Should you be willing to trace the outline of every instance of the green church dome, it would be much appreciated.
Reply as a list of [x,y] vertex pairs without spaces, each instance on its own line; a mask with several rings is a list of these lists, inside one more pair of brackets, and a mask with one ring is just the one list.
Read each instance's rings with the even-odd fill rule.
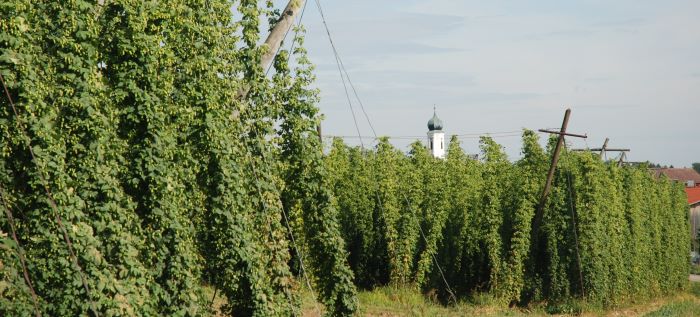
[[443,128],[443,123],[441,119],[439,119],[434,110],[434,114],[433,116],[428,122],[428,127],[429,131],[441,131]]

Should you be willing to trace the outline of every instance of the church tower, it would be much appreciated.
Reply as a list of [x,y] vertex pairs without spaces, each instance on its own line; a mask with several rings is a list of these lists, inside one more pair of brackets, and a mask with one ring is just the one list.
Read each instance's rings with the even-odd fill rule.
[[432,118],[428,121],[428,128],[429,130],[427,134],[428,138],[428,148],[433,156],[441,159],[445,157],[445,138],[443,130],[443,122],[437,117],[436,112],[434,107],[434,114]]

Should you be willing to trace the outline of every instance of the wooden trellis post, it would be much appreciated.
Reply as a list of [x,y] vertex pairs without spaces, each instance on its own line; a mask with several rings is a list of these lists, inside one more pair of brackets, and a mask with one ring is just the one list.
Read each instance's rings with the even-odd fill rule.
[[564,144],[564,140],[565,136],[569,136],[581,138],[587,138],[587,135],[575,134],[566,132],[571,111],[572,110],[567,108],[560,131],[552,131],[543,129],[537,130],[546,133],[557,134],[559,135],[557,143],[555,147],[545,184],[534,218],[531,234],[531,240],[533,243],[533,248],[536,248],[537,239],[545,205],[550,189],[556,167],[559,157],[561,149]]

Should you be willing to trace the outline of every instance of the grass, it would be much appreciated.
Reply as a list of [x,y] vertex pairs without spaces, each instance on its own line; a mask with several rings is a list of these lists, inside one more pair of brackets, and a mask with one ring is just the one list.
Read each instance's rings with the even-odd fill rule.
[[434,316],[444,316],[448,317],[457,316],[530,316],[543,315],[543,312],[526,312],[518,310],[506,309],[500,308],[492,304],[493,301],[487,296],[476,299],[479,303],[475,304],[462,302],[448,307],[437,302],[412,289],[406,288],[399,288],[383,287],[370,292],[361,292],[359,296],[361,316]]
[[[529,314],[516,310],[500,309],[488,304],[478,305],[461,303],[451,306],[445,306],[427,297],[415,290],[408,288],[381,287],[371,291],[363,291],[358,294],[359,306],[359,316],[384,317],[413,316],[417,317],[428,316],[442,316],[446,317],[467,316],[539,316],[537,315]],[[312,303],[305,300],[304,311],[304,317],[320,316]],[[310,296],[308,293],[303,296]]]
[[[455,305],[445,306],[416,290],[408,288],[380,287],[372,291],[363,291],[358,294],[359,306],[358,316],[377,317],[432,317],[483,316],[499,317],[504,316],[518,317],[557,316],[581,316],[585,317],[602,316],[629,317],[634,316],[657,317],[689,317],[700,316],[700,282],[690,282],[688,290],[674,295],[638,303],[623,304],[611,309],[605,309],[578,301],[574,301],[554,307],[547,307],[543,304],[525,308],[505,308],[496,304],[494,300],[488,295],[479,295],[468,302],[464,301],[460,302]],[[323,316],[323,305],[315,301],[311,293],[307,291],[301,291],[303,317],[318,317]],[[225,299],[221,294],[217,294],[213,307],[216,311],[225,303]],[[213,289],[207,289],[211,293],[206,296],[213,296]],[[215,316],[223,316],[221,313]]]
[[677,299],[666,303],[657,309],[649,312],[643,316],[647,317],[672,317],[670,316],[689,317],[700,316],[700,283],[696,282],[691,282],[688,292],[677,297]]
[[658,317],[685,316],[689,317],[700,316],[700,309],[698,309],[698,303],[690,300],[684,301],[671,303],[662,307],[655,311],[647,313],[645,316],[648,317]]
[[688,294],[685,294],[687,298],[680,298],[664,305],[658,309],[648,313],[644,316],[649,317],[672,317],[670,316],[689,317],[700,316],[700,283],[696,282],[691,282],[689,289]]
[[[421,317],[438,316],[442,317],[471,316],[521,316],[525,317],[548,316],[617,316],[621,317],[634,316],[659,317],[683,317],[700,316],[700,283],[690,283],[688,291],[669,296],[640,303],[632,303],[609,309],[603,309],[577,302],[558,307],[555,315],[543,305],[526,308],[506,308],[496,305],[493,300],[486,296],[477,297],[469,302],[460,302],[456,305],[444,306],[415,290],[408,288],[383,287],[370,291],[363,291],[358,294],[359,304],[359,316],[380,317]],[[309,317],[322,316],[322,305],[315,304],[309,292],[302,295],[304,316]]]

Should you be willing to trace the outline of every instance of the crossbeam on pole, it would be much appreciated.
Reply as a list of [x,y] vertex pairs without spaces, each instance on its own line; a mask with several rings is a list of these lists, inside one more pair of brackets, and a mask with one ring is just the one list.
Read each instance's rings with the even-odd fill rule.
[[[551,131],[543,129],[538,130],[541,132],[556,134],[559,136],[553,153],[550,166],[540,200],[536,210],[532,224],[530,236],[530,264],[533,268],[537,265],[540,252],[540,243],[539,239],[540,235],[540,228],[547,199],[552,183],[559,157],[561,149],[565,144],[564,141],[565,136],[569,136],[583,138],[587,138],[587,135],[575,134],[566,132],[571,111],[571,109],[566,109],[565,114],[560,131]],[[580,281],[582,290],[583,290],[583,281],[581,277]],[[579,261],[579,274],[580,272],[580,259]],[[578,253],[578,242],[577,244],[577,255]]]
[[535,213],[532,225],[531,236],[532,249],[530,254],[535,254],[535,250],[538,246],[539,228],[542,220],[544,209],[550,189],[560,154],[561,149],[564,144],[564,140],[565,136],[570,136],[582,138],[587,138],[587,135],[568,133],[566,132],[571,111],[571,109],[566,109],[561,128],[559,131],[552,131],[544,129],[537,130],[546,133],[550,133],[559,135],[552,157],[551,163],[547,175],[545,185],[543,189],[541,197]]
[[543,129],[540,129],[537,131],[545,133],[556,134],[560,135],[569,136],[581,138],[587,138],[587,135],[583,134],[578,134],[568,133],[561,131],[555,131]]

